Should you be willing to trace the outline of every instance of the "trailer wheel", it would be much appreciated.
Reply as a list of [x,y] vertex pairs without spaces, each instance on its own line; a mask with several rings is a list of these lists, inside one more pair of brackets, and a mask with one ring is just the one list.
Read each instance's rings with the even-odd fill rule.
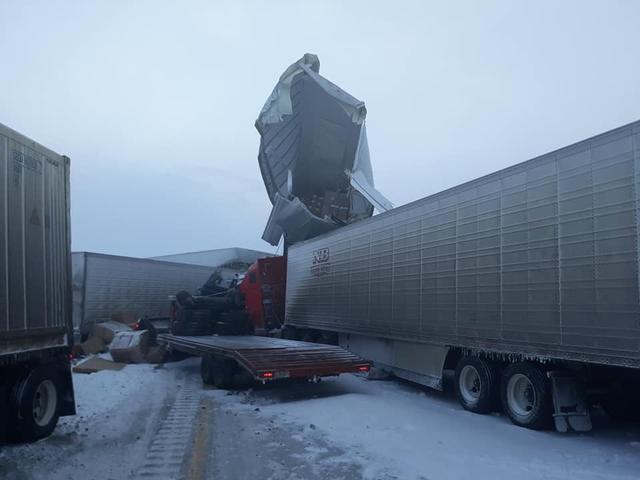
[[494,364],[486,359],[469,356],[463,356],[458,363],[455,372],[455,391],[458,399],[463,408],[469,411],[480,414],[486,414],[492,412],[495,408],[497,402],[498,382],[497,370]]
[[59,418],[62,388],[57,370],[51,366],[43,366],[37,368],[16,382],[13,387],[11,396],[12,410],[15,414],[15,433],[18,440],[29,442],[49,436],[55,428]]
[[550,392],[549,382],[544,370],[538,365],[526,362],[519,362],[511,365],[505,370],[501,384],[501,398],[504,411],[514,424],[520,426],[531,429],[539,430],[547,428],[551,425],[552,413],[552,402]]
[[237,370],[236,361],[227,358],[208,355],[202,357],[201,366],[201,377],[204,384],[208,385],[212,385],[217,388],[224,389],[229,388],[233,383],[233,377]]

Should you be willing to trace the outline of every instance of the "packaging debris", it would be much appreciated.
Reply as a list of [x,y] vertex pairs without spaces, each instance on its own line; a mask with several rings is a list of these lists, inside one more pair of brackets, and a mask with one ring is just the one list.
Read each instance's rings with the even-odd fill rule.
[[150,334],[148,330],[143,330],[139,331],[123,331],[115,334],[110,346],[110,352],[112,357],[116,362],[131,363],[146,363],[146,356],[149,351],[150,345]]
[[104,359],[97,356],[93,356],[75,365],[71,370],[75,373],[83,373],[87,374],[94,373],[104,370],[120,371],[126,366],[124,363],[119,363]]
[[127,325],[114,320],[95,324],[92,330],[91,337],[98,337],[102,339],[105,344],[109,344],[113,341],[116,334],[123,332],[131,331],[131,328]]
[[80,352],[76,352],[76,354],[88,355],[93,354],[104,352],[106,351],[106,343],[101,337],[97,336],[91,336],[90,338],[78,345]]
[[166,344],[161,344],[159,345],[155,345],[149,348],[149,349],[145,356],[146,363],[157,364],[162,363],[165,359],[167,353],[167,349]]
[[128,325],[136,322],[141,316],[136,312],[126,311],[121,312],[114,313],[110,316],[112,321],[122,323]]

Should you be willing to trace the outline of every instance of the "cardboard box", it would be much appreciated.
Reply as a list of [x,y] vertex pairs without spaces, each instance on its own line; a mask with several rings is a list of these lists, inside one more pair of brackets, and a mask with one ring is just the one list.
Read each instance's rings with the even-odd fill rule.
[[96,336],[92,336],[84,342],[80,343],[78,347],[83,355],[87,355],[99,353],[106,351],[106,345],[104,341],[101,337]]
[[95,373],[103,370],[107,370],[118,371],[124,368],[126,366],[122,363],[118,363],[114,362],[94,356],[83,361],[72,367],[72,371],[76,373],[87,373],[85,374]]
[[140,315],[136,312],[126,311],[121,312],[116,312],[111,315],[111,321],[122,323],[128,325],[132,324],[138,321]]
[[150,344],[150,334],[148,330],[143,330],[139,331],[127,331],[116,333],[110,346],[110,353],[115,362],[130,363],[146,363],[146,356],[149,350]]
[[129,326],[119,322],[113,321],[106,322],[98,323],[93,326],[91,337],[100,337],[106,345],[112,342],[116,334],[122,332],[131,331],[131,328]]
[[162,344],[163,345],[157,345],[150,347],[150,348],[145,356],[146,363],[156,364],[163,363],[167,352],[166,345]]

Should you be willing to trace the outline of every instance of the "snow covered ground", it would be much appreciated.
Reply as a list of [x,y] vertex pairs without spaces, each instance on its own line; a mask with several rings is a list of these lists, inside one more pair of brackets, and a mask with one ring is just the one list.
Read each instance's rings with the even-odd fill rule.
[[[262,389],[230,396],[214,392],[219,408],[260,419],[264,425],[269,418],[277,425],[288,425],[294,436],[304,441],[307,447],[299,460],[314,466],[320,471],[335,463],[359,465],[357,471],[360,477],[373,479],[388,478],[413,479],[494,479],[498,478],[539,479],[640,479],[640,426],[611,427],[605,423],[597,426],[593,433],[580,435],[564,435],[554,432],[537,432],[515,427],[502,415],[480,416],[464,411],[452,396],[396,381],[371,381],[355,376],[343,376],[318,385],[298,386],[278,390]],[[336,456],[327,456],[326,444],[343,452]]]
[[53,435],[36,443],[11,446],[0,446],[0,479],[14,480],[41,479],[122,479],[130,477],[143,459],[160,418],[171,403],[177,387],[184,379],[184,365],[168,364],[161,368],[151,365],[129,365],[120,371],[104,371],[92,374],[73,374],[76,399],[77,416],[61,418]]
[[[259,387],[244,391],[230,392],[196,388],[202,406],[211,405],[211,413],[197,418],[207,420],[206,428],[198,431],[211,437],[199,443],[206,446],[205,465],[189,470],[185,478],[243,479],[421,479],[440,480],[465,478],[482,479],[508,478],[529,479],[640,479],[640,425],[613,426],[603,419],[597,422],[593,433],[581,435],[564,435],[553,432],[535,432],[515,427],[501,415],[479,416],[463,411],[452,396],[398,381],[370,381],[358,376],[346,375],[317,384]],[[54,435],[35,444],[0,447],[0,479],[134,479],[183,384],[198,381],[198,359],[160,366],[130,365],[121,371],[74,376],[78,408],[78,416],[62,419]]]

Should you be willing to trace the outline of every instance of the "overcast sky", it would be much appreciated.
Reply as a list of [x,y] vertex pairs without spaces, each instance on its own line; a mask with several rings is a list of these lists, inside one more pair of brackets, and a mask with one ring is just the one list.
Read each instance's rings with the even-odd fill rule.
[[256,164],[259,139],[253,123],[282,71],[306,52],[317,53],[321,62],[320,73],[368,105],[367,129],[376,185],[397,206],[613,128],[640,119],[640,1],[425,2],[325,1],[308,2],[270,1],[49,1],[1,0],[0,5],[0,121],[72,159],[72,249],[141,256],[237,246],[273,251],[260,237],[271,207]]

